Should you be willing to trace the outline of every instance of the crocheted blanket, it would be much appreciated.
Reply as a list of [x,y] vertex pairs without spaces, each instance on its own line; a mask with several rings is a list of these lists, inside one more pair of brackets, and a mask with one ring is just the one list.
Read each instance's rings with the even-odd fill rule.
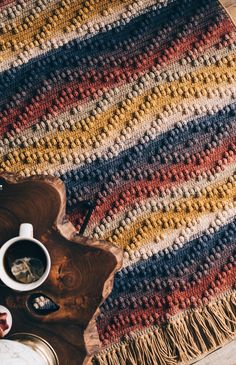
[[61,177],[66,184],[68,200],[67,210],[71,220],[84,235],[107,240],[124,248],[124,268],[116,275],[113,293],[102,306],[97,325],[103,349],[94,359],[95,364],[110,365],[173,365],[180,362],[185,364],[199,356],[218,347],[236,335],[236,305],[235,282],[236,260],[236,175],[235,171],[236,153],[236,36],[235,27],[218,0],[2,0],[0,4],[0,171],[19,172],[23,175],[48,173]]

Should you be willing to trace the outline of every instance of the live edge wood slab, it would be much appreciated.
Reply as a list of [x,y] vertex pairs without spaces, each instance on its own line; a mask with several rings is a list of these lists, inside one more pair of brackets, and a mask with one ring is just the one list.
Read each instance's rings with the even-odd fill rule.
[[[114,274],[122,266],[122,250],[109,243],[79,236],[72,224],[65,219],[66,198],[64,184],[57,178],[46,176],[36,176],[28,178],[22,178],[8,174],[1,174],[0,179],[1,189],[0,194],[0,246],[9,239],[18,235],[20,223],[31,223],[34,228],[34,236],[45,244],[50,254],[52,262],[50,275],[42,286],[33,291],[21,293],[12,291],[3,285],[0,286],[0,304],[4,305],[11,311],[13,318],[13,326],[10,334],[21,332],[32,333],[42,337],[52,345],[59,358],[60,365],[83,365],[91,363],[91,356],[101,347],[95,323],[99,311],[98,307],[112,290]],[[58,311],[42,316],[33,312],[28,304],[31,296],[36,293],[41,293],[52,299],[59,307]]]

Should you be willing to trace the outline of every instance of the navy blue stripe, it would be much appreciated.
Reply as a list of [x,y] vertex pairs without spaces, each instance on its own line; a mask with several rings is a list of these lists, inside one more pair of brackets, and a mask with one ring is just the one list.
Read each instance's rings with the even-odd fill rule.
[[[191,18],[196,9],[214,1],[215,0],[199,0],[197,3],[193,0],[179,0],[160,11],[166,12],[166,16],[159,17],[160,9],[152,10],[133,19],[128,24],[119,26],[104,33],[101,33],[87,40],[82,40],[78,38],[59,48],[51,51],[34,59],[32,59],[27,63],[17,67],[4,71],[0,75],[0,104],[5,103],[11,97],[13,89],[17,92],[25,90],[28,93],[33,94],[33,90],[37,89],[42,81],[50,79],[52,75],[60,75],[63,71],[69,69],[84,70],[91,68],[89,58],[94,59],[99,59],[99,54],[109,56],[110,53],[120,51],[121,55],[126,52],[126,41],[128,40],[132,46],[133,51],[129,50],[129,58],[133,58],[133,52],[140,52],[144,46],[142,43],[142,35],[148,34],[153,37],[157,36],[164,23],[166,26],[166,18],[169,22],[178,20],[180,25],[176,26],[176,33],[182,31],[182,27],[186,22],[187,17]],[[97,64],[96,68],[109,68],[109,59],[107,59],[104,65],[102,60]],[[210,17],[214,20],[217,9],[213,8],[214,13],[209,12],[206,16]],[[206,20],[201,20],[200,26],[204,26]],[[117,57],[116,62],[122,62],[121,57]],[[174,10],[170,9],[174,6]],[[95,66],[93,63],[93,70]]]
[[[145,145],[140,144],[121,152],[118,156],[106,161],[99,159],[87,166],[70,171],[60,176],[66,185],[68,201],[72,199],[78,200],[95,199],[98,192],[102,191],[105,184],[111,181],[111,177],[122,170],[128,172],[122,176],[116,177],[116,182],[120,183],[128,179],[137,180],[139,173],[135,170],[138,166],[141,175],[146,172],[155,164],[155,170],[166,164],[175,164],[175,159],[173,154],[181,145],[185,144],[185,152],[189,151],[191,154],[192,147],[188,147],[188,142],[198,140],[202,136],[209,135],[208,140],[213,138],[224,130],[234,128],[235,123],[236,103],[234,103],[225,107],[214,115],[201,117],[191,121],[186,125],[180,128],[176,126],[171,130],[157,137],[157,139],[150,142]],[[163,151],[168,152],[168,162],[162,160],[158,161],[159,156],[163,155]],[[203,149],[207,147],[200,144],[200,146],[197,145],[193,148],[198,148]],[[128,177],[132,171],[134,171],[133,176]],[[69,211],[74,208],[68,206]]]
[[[219,260],[223,251],[228,247],[235,244],[236,234],[236,218],[234,221],[224,226],[217,232],[214,235],[204,234],[197,238],[190,241],[176,251],[172,251],[171,253],[166,253],[165,250],[161,251],[145,261],[140,261],[123,269],[116,274],[114,288],[108,300],[104,303],[103,308],[108,304],[123,294],[135,292],[141,290],[143,294],[145,291],[145,282],[149,283],[159,277],[161,290],[167,293],[171,290],[166,279],[179,280],[183,278],[190,282],[193,280],[198,270],[202,272],[202,265],[206,262],[206,258],[210,258],[211,255],[218,255],[216,260]],[[184,268],[185,266],[189,268],[188,273],[184,272]],[[211,265],[211,259],[208,259],[209,269]],[[140,286],[141,283],[143,287]]]

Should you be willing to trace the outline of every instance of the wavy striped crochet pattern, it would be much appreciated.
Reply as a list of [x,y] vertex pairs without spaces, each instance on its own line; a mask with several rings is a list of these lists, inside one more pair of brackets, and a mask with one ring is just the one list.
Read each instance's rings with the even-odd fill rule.
[[235,292],[236,248],[236,74],[235,27],[218,0],[15,0],[2,0],[0,4],[0,171],[18,172],[24,175],[48,173],[61,177],[66,184],[68,200],[68,216],[88,236],[108,240],[124,248],[124,267],[116,277],[113,292],[102,306],[97,325],[103,349],[94,359],[95,364],[108,365],[173,365],[181,362],[185,364],[199,356],[220,346],[236,335],[236,296]]

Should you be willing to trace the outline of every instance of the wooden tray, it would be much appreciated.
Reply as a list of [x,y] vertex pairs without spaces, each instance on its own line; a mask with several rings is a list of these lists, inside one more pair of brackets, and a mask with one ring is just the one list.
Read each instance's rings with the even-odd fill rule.
[[[3,285],[0,286],[0,304],[4,305],[11,311],[13,318],[13,326],[10,334],[18,332],[26,332],[35,334],[43,338],[53,346],[59,358],[60,365],[78,365],[91,363],[91,355],[99,350],[100,344],[96,327],[95,321],[99,311],[98,307],[111,292],[115,272],[122,266],[122,250],[115,246],[104,241],[99,241],[79,236],[72,224],[65,219],[65,213],[66,197],[64,184],[57,178],[46,176],[36,176],[28,178],[22,178],[9,174],[1,174],[0,181],[2,188],[0,192],[0,247],[9,239],[18,235],[20,223],[31,223],[34,228],[34,237],[44,243],[50,254],[52,262],[51,272],[47,280],[41,287],[29,292],[15,292]],[[42,316],[33,312],[28,305],[29,299],[33,293],[41,293],[52,299],[60,308],[55,312]]]

